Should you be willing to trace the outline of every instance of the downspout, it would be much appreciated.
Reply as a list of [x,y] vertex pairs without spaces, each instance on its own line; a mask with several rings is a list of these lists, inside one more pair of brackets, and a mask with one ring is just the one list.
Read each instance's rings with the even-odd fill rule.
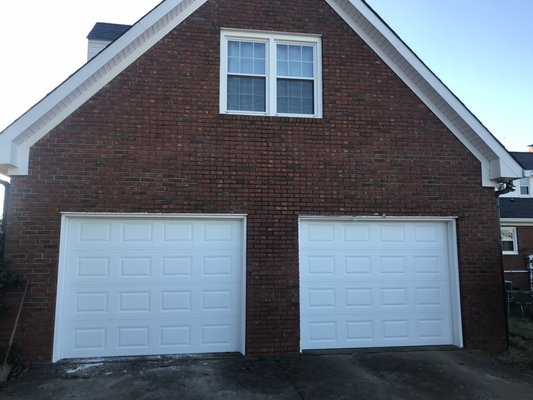
[[[503,293],[505,308],[504,306],[505,320],[506,344],[506,348],[509,349],[509,325],[508,298],[505,285],[505,278],[503,264],[503,253],[500,239],[500,257],[501,263],[500,267],[501,281],[503,283],[502,288],[502,295]],[[497,207],[497,219],[498,225],[501,233],[501,215],[499,197],[504,194],[511,192],[515,190],[512,179],[511,181],[503,182],[497,184],[495,188],[496,199]]]
[[3,206],[2,223],[0,228],[2,232],[0,236],[0,261],[2,261],[4,256],[5,244],[5,235],[7,224],[7,215],[9,196],[10,187],[10,183],[1,179],[0,178],[0,182],[4,187],[4,201]]

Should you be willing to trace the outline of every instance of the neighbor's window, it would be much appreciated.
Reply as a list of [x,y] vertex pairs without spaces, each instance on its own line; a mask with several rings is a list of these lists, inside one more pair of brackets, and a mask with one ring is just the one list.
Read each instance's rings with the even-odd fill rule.
[[516,233],[516,228],[512,227],[501,227],[501,236],[502,254],[518,254],[517,238]]
[[519,180],[519,192],[521,196],[529,196],[530,194],[530,179],[528,178],[523,178]]
[[320,37],[299,35],[223,30],[221,36],[220,108],[222,113],[308,117],[322,117],[321,93],[321,48]]

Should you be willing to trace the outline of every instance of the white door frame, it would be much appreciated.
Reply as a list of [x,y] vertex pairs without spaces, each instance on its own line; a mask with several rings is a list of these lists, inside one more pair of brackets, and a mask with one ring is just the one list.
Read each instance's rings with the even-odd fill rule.
[[53,353],[52,362],[58,362],[62,357],[59,344],[62,340],[62,333],[60,328],[62,324],[63,316],[63,311],[64,291],[66,283],[67,270],[66,259],[66,251],[69,247],[68,242],[70,223],[71,218],[84,218],[88,219],[109,217],[110,218],[133,218],[156,219],[177,219],[234,220],[240,220],[242,224],[242,259],[241,282],[241,354],[245,354],[246,348],[246,253],[246,240],[247,214],[190,214],[168,213],[95,213],[73,212],[61,212],[61,219],[60,244],[59,252],[58,273],[55,314],[53,349]]
[[[370,222],[440,222],[445,223],[447,232],[447,239],[449,266],[449,275],[451,291],[450,295],[452,316],[451,321],[452,325],[453,345],[460,348],[463,348],[463,337],[461,311],[459,268],[457,242],[456,217],[451,216],[447,217],[389,216],[300,216],[298,220],[299,270],[302,263],[300,252],[301,234],[301,226],[303,222],[316,221],[346,222],[351,221],[355,222],[359,221]],[[301,341],[300,337],[300,352],[302,352]],[[302,304],[301,296],[300,298],[300,304]]]

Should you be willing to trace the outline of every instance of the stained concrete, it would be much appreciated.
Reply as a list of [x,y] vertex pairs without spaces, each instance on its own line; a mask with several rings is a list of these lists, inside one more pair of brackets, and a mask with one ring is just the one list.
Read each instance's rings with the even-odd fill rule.
[[481,352],[461,350],[435,351],[415,351],[359,352],[348,354],[303,355],[298,357],[256,359],[239,356],[193,357],[168,357],[92,360],[80,362],[66,362],[32,368],[14,381],[7,382],[0,389],[0,399],[34,400],[91,399],[130,400],[167,399],[337,399],[393,399],[397,400],[436,399],[473,400],[480,399],[525,400],[533,399],[533,376],[510,367]]

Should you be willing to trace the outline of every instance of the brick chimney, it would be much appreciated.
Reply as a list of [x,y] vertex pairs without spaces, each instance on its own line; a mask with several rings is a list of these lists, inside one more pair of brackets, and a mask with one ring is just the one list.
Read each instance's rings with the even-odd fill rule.
[[87,36],[88,42],[88,60],[94,57],[108,45],[118,38],[129,29],[132,25],[127,25],[108,23],[97,22]]

